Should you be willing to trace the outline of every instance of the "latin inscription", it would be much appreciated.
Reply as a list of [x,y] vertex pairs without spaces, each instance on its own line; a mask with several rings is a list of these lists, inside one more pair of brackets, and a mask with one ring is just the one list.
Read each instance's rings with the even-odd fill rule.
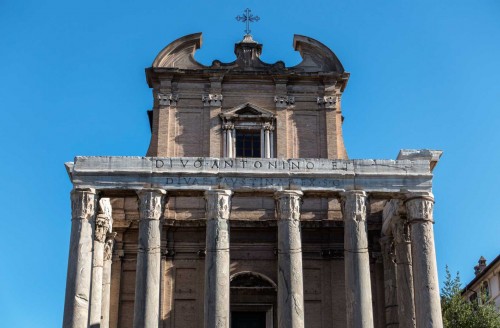
[[178,168],[191,169],[212,170],[216,169],[221,170],[241,169],[261,171],[303,171],[316,170],[347,171],[352,164],[350,161],[334,160],[330,161],[326,160],[316,160],[292,159],[288,160],[270,159],[253,159],[247,158],[227,159],[201,158],[197,159],[183,158],[167,158],[165,159],[154,159],[154,164],[156,169],[161,169],[165,170]]

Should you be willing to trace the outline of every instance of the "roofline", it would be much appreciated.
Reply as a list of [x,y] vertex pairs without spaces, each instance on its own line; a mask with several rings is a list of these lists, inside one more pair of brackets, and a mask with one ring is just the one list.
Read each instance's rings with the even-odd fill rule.
[[481,273],[480,273],[474,277],[472,281],[469,282],[466,287],[462,290],[461,295],[464,295],[467,291],[471,290],[471,287],[477,282],[494,266],[499,262],[500,262],[500,253],[496,258],[481,271]]

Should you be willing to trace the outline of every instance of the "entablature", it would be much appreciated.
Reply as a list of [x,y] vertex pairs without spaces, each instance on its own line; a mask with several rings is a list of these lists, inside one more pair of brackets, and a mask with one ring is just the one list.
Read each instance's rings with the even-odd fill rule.
[[218,188],[230,189],[236,192],[270,192],[278,190],[299,190],[312,193],[316,192],[339,193],[346,190],[362,190],[376,194],[401,195],[408,192],[432,192],[432,174],[429,160],[341,160],[319,159],[234,158],[190,157],[171,158],[163,157],[83,157],[76,157],[74,162],[66,163],[71,180],[75,188],[91,187],[100,190],[137,190],[154,187],[168,190],[208,190]]

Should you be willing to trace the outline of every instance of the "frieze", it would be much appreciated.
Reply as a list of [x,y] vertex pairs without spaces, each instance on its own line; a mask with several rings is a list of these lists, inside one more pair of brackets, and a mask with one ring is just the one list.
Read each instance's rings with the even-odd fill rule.
[[198,157],[168,158],[160,157],[75,157],[75,163],[66,163],[75,187],[81,188],[86,187],[102,189],[128,189],[137,190],[152,187],[169,190],[182,189],[192,189],[203,190],[219,188],[243,191],[249,189],[276,191],[276,190],[295,189],[306,191],[339,191],[355,189],[369,191],[378,191],[384,193],[400,193],[406,190],[412,192],[430,191],[432,186],[432,175],[429,169],[429,162],[425,160],[410,161],[406,160],[342,160],[322,159],[230,158]]

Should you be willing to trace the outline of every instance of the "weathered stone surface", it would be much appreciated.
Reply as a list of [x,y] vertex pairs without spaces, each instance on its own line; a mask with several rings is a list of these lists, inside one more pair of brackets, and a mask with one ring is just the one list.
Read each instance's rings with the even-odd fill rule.
[[230,215],[232,191],[228,190],[210,190],[205,192],[206,206],[206,216],[207,220],[206,231],[205,283],[204,328],[229,328],[230,324],[230,305],[229,301],[230,289],[230,279],[229,234],[228,220]]
[[109,198],[101,198],[99,201],[99,211],[95,219],[95,226],[93,248],[92,280],[91,287],[90,314],[89,324],[91,327],[95,326],[99,326],[101,322],[102,307],[103,283],[104,249],[105,242],[107,234],[111,227],[111,220],[112,210]]
[[63,328],[83,328],[88,326],[90,293],[92,260],[92,238],[94,227],[94,213],[96,205],[96,195],[94,189],[74,189],[71,194],[72,219],[70,245],[66,286],[66,291],[63,324]]
[[304,304],[301,237],[300,224],[300,212],[302,192],[288,190],[275,193],[276,203],[276,209],[278,229],[278,328],[304,328]]
[[140,214],[136,277],[134,309],[134,328],[157,328],[159,323],[160,272],[161,258],[161,253],[160,249],[161,243],[161,226],[160,219],[162,215],[162,207],[165,191],[160,189],[143,189],[138,193]]
[[412,328],[416,327],[415,308],[412,265],[411,249],[410,228],[406,219],[398,215],[393,221],[392,229],[392,233],[394,240],[395,255],[396,263],[396,271],[397,291],[399,326],[402,328]]
[[111,293],[112,257],[114,242],[114,240],[117,234],[114,232],[108,232],[106,238],[104,247],[103,266],[102,291],[101,319],[100,328],[108,328],[110,321],[110,299]]
[[433,224],[433,208],[434,200],[431,193],[415,193],[409,194],[406,203],[407,214],[411,229],[412,249],[412,261],[414,288],[415,294],[416,328],[443,328],[441,309],[436,260],[434,241]]
[[398,312],[397,287],[396,276],[396,265],[394,255],[394,241],[392,237],[385,236],[380,239],[381,249],[383,259],[384,273],[384,283],[385,305],[385,315],[386,327],[391,328],[395,328],[399,327]]
[[249,158],[227,159],[203,157],[189,158],[118,157],[77,157],[74,164],[68,164],[73,184],[83,187],[91,186],[104,189],[131,189],[138,190],[145,187],[157,186],[167,190],[192,189],[204,190],[222,188],[238,191],[258,190],[267,191],[298,189],[305,191],[340,191],[354,189],[391,194],[400,193],[402,189],[410,191],[431,191],[432,175],[429,169],[429,161],[423,160],[409,161],[373,160],[281,159],[265,159]]
[[369,261],[366,217],[367,213],[367,197],[365,192],[361,191],[350,191],[342,194],[342,210],[344,221],[344,248],[346,287],[347,328],[374,328],[373,317],[370,274]]

